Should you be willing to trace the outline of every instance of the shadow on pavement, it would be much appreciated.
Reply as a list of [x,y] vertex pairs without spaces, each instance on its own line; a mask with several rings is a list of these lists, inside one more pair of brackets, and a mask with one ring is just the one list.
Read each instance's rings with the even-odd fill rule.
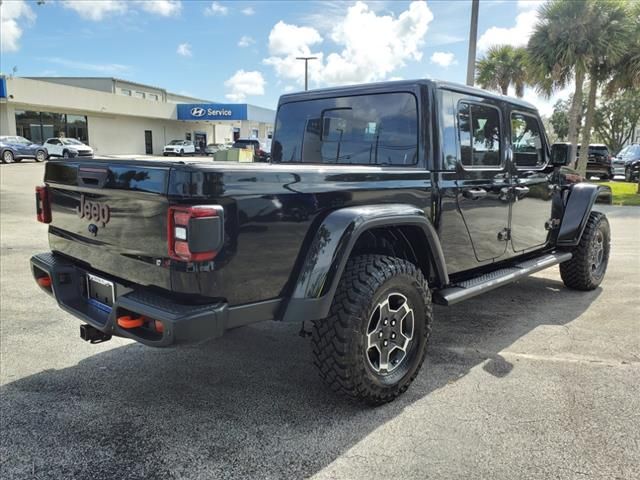
[[354,405],[333,396],[321,383],[312,364],[308,343],[297,335],[299,324],[265,323],[233,331],[220,340],[196,347],[158,350],[132,344],[90,357],[70,368],[44,371],[1,387],[2,429],[0,448],[2,478],[164,478],[297,478],[311,476],[325,467],[374,430],[402,413],[404,408],[464,376],[477,365],[498,378],[517,373],[517,368],[498,354],[540,325],[563,325],[577,318],[598,296],[601,290],[585,293],[566,290],[559,281],[534,276],[449,309],[438,308],[430,352],[418,378],[406,394],[393,404],[374,409]]

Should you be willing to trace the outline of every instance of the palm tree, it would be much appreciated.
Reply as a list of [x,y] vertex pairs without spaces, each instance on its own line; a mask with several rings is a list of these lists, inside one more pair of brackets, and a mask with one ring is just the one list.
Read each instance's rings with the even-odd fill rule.
[[527,82],[526,67],[526,59],[527,53],[525,48],[508,45],[497,45],[490,48],[485,56],[478,61],[476,67],[477,71],[476,76],[476,81],[482,88],[499,91],[504,95],[508,95],[508,89],[510,85],[514,85],[517,97],[522,97],[524,93],[524,87]]
[[588,155],[588,148],[591,138],[591,134],[596,106],[596,98],[599,87],[611,74],[613,67],[626,51],[630,29],[628,5],[627,0],[611,0],[600,2],[593,0],[589,0],[589,15],[592,32],[590,36],[591,43],[589,65],[589,89],[585,119],[582,138],[581,151],[587,153],[583,155],[577,167],[578,172],[585,176]]
[[593,33],[590,27],[590,9],[587,0],[566,1],[562,0],[552,0],[540,7],[539,20],[527,46],[529,58],[530,75],[537,85],[539,91],[549,96],[555,90],[565,87],[573,79],[575,84],[571,107],[569,113],[568,141],[572,144],[570,162],[575,163],[578,134],[578,117],[583,95],[583,85],[590,60],[590,37]]
[[627,37],[627,44],[625,52],[612,69],[612,77],[607,87],[607,93],[612,94],[619,90],[631,88],[640,88],[640,2],[631,2],[628,8],[628,14],[627,18],[629,26],[629,33]]

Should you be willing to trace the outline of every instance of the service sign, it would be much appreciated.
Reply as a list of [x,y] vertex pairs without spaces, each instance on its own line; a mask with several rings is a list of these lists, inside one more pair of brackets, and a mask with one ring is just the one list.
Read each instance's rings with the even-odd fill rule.
[[195,121],[202,120],[247,120],[247,104],[215,104],[178,104],[177,116],[178,120],[191,120]]

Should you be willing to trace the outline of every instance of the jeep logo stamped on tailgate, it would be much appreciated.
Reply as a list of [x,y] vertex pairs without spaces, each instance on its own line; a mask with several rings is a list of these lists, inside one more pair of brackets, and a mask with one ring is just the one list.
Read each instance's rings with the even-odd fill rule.
[[80,218],[85,218],[89,221],[100,222],[103,227],[109,222],[111,213],[108,205],[86,200],[84,195],[81,195],[80,201],[80,205],[76,208],[76,212]]

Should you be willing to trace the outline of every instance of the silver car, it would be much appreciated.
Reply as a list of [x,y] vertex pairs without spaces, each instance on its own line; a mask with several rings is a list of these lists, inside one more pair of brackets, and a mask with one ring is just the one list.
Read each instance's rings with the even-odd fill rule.
[[640,144],[632,144],[623,148],[614,158],[612,164],[613,175],[625,175],[625,179],[628,174],[628,166],[635,160],[640,159]]

